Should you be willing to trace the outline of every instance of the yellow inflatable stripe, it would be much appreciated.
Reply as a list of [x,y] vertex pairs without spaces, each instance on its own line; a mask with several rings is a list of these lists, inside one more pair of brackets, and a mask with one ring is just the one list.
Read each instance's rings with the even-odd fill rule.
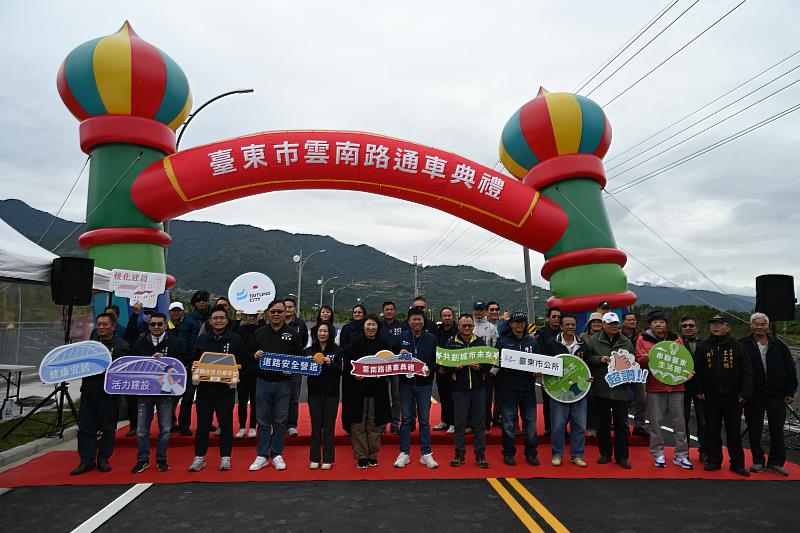
[[127,24],[118,33],[106,37],[99,41],[96,47],[93,58],[95,78],[99,94],[109,114],[131,115],[131,88],[132,82],[131,47]]
[[573,95],[565,93],[550,93],[545,95],[559,155],[579,153],[582,125],[582,115],[579,102]]
[[528,171],[518,164],[508,153],[506,149],[501,140],[500,149],[500,158],[502,163],[509,172],[518,179],[522,179],[526,175]]
[[168,126],[168,127],[174,131],[181,125],[188,115],[191,109],[192,103],[192,96],[190,91],[184,106],[178,115]]

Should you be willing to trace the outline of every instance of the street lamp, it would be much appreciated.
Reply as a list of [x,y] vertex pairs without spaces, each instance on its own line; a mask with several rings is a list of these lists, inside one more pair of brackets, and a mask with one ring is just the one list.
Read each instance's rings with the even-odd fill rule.
[[323,275],[323,277],[322,278],[317,280],[317,282],[320,287],[320,296],[319,307],[321,308],[323,304],[323,293],[325,285],[329,282],[333,280],[338,279],[338,276],[331,277],[326,280]]
[[326,250],[324,249],[316,251],[305,257],[303,257],[303,252],[301,248],[299,255],[293,255],[293,261],[298,264],[298,279],[297,302],[297,306],[296,304],[298,315],[301,309],[300,303],[302,284],[302,276],[303,268],[305,264],[309,259],[315,255],[320,253],[324,253]]
[[[208,100],[189,115],[187,120],[183,123],[179,134],[176,141],[176,153],[179,149],[181,140],[189,124],[197,114],[210,104],[225,97],[236,94],[254,93],[254,89],[237,89],[220,94]],[[169,247],[164,247],[164,253],[165,271],[167,266]],[[169,233],[170,224],[171,220],[167,220],[164,224],[164,232]]]

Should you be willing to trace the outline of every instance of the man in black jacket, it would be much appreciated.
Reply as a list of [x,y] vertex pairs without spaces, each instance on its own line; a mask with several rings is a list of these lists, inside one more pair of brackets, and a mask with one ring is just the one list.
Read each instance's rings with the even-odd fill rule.
[[[216,414],[220,432],[219,446],[220,452],[219,470],[223,471],[230,470],[233,439],[233,412],[235,397],[235,388],[226,383],[200,382],[197,387],[197,431],[195,437],[195,458],[188,471],[197,472],[206,466],[205,456],[207,452],[213,415]],[[211,330],[199,336],[194,344],[194,361],[199,360],[203,353],[210,352],[228,354],[238,356],[243,352],[244,346],[240,336],[228,330],[229,314],[223,305],[217,305],[212,309],[210,317]]]
[[[185,354],[189,357],[193,356],[195,343],[203,326],[208,319],[209,311],[209,302],[210,296],[207,290],[198,290],[193,293],[191,300],[193,311],[185,315],[179,329],[179,337]],[[178,423],[181,435],[192,436],[191,427],[192,406],[195,395],[195,387],[189,379],[185,392],[182,397]]]
[[[538,328],[534,334],[534,338],[539,346],[545,346],[561,332],[561,320],[563,313],[558,307],[547,308],[545,326]],[[551,430],[550,417],[550,397],[542,391],[542,400],[544,423],[544,436],[549,435]]]
[[[284,298],[284,304],[286,309],[284,319],[286,325],[300,340],[302,350],[307,346],[309,337],[309,331],[307,325],[298,315],[297,304],[295,298]],[[294,437],[298,435],[297,431],[299,411],[299,400],[301,393],[303,378],[303,374],[293,374],[290,379],[292,384],[288,415],[288,435]]]
[[[445,367],[438,367],[436,374],[436,382],[441,408],[441,423],[432,428],[435,431],[445,431],[449,434],[455,434],[453,410],[452,387],[450,377]],[[458,331],[454,318],[454,310],[449,307],[445,307],[440,310],[440,323],[436,330],[437,340],[437,345],[442,348],[446,347],[450,339],[457,335]]]
[[[380,336],[386,341],[389,346],[393,346],[398,342],[401,335],[409,329],[408,323],[396,319],[396,306],[394,302],[390,301],[385,301],[382,306],[384,319],[382,322],[382,326],[379,330]],[[400,434],[401,413],[401,405],[399,387],[400,381],[398,375],[388,376],[390,391],[392,418],[390,426],[390,431],[395,434]]]
[[[158,471],[165,472],[170,469],[167,459],[167,449],[170,441],[174,402],[174,396],[162,395],[143,395],[137,397],[137,462],[131,472],[135,474],[142,472],[150,467],[150,430],[154,409],[156,410],[158,417],[159,434],[157,444],[156,460]],[[133,355],[143,357],[171,357],[179,360],[186,365],[181,344],[178,338],[167,333],[167,319],[165,314],[155,313],[150,317],[148,324],[149,334],[140,336],[134,344]],[[169,383],[165,384],[169,389]]]
[[737,474],[747,477],[749,473],[744,467],[744,453],[741,441],[741,424],[742,406],[751,398],[753,376],[750,358],[742,344],[729,336],[730,328],[726,316],[716,315],[709,320],[710,337],[699,344],[696,351],[695,386],[696,399],[705,400],[706,428],[706,439],[709,462],[705,465],[704,470],[709,471],[720,470],[722,462],[722,452],[721,431],[723,420],[726,428],[726,440],[730,461],[730,470]]
[[767,415],[770,437],[770,451],[766,466],[767,470],[782,476],[788,476],[788,472],[783,466],[786,459],[784,436],[784,429],[786,414],[786,406],[792,404],[798,386],[798,382],[795,364],[789,349],[781,340],[769,333],[769,318],[764,313],[756,313],[751,316],[751,334],[741,339],[749,355],[753,370],[753,396],[745,407],[745,415],[753,462],[749,471],[759,473],[765,470],[765,455],[761,442],[764,415]]
[[[684,402],[684,418],[686,429],[687,439],[690,439],[690,431],[691,407],[694,402],[694,409],[699,449],[699,461],[704,464],[708,462],[708,458],[706,450],[706,425],[703,401],[695,398],[695,383],[693,379],[685,383]],[[690,313],[680,317],[680,337],[692,356],[695,369],[700,364],[696,356],[697,348],[702,340],[699,336],[698,318]]]
[[[81,388],[81,401],[78,417],[78,436],[77,440],[80,463],[70,474],[79,475],[92,470],[97,466],[99,471],[104,473],[112,471],[109,461],[113,451],[117,419],[118,397],[107,394],[104,390],[105,373],[83,378]],[[96,332],[96,340],[106,346],[110,352],[112,360],[129,354],[130,350],[128,343],[115,335],[116,317],[109,312],[98,315],[95,322]],[[98,432],[102,432],[98,442]]]
[[[283,456],[291,390],[291,373],[259,370],[256,388],[256,409],[258,428],[257,456],[249,468],[253,472],[268,466],[271,458],[274,467],[278,470],[284,470],[286,466]],[[302,355],[301,339],[285,323],[285,303],[280,300],[275,300],[267,307],[268,324],[256,331],[256,347],[255,358],[259,359],[266,353]]]

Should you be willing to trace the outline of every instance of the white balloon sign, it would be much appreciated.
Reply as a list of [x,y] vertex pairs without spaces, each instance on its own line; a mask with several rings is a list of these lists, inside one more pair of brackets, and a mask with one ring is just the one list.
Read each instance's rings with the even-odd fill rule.
[[240,310],[247,314],[254,314],[261,310],[265,310],[268,304],[276,298],[275,286],[272,280],[264,274],[257,272],[248,272],[237,277],[230,286],[228,293],[228,298],[235,309]]

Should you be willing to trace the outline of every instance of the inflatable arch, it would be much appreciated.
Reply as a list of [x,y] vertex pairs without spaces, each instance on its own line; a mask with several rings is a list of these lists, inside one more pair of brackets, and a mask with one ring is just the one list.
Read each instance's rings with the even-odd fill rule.
[[313,189],[355,190],[394,197],[442,210],[544,254],[543,277],[550,281],[553,296],[548,303],[569,311],[592,310],[599,301],[608,300],[615,309],[633,304],[637,296],[628,290],[624,271],[626,255],[617,248],[600,194],[606,182],[602,160],[611,142],[611,128],[599,105],[578,95],[543,91],[513,114],[501,134],[500,159],[515,179],[450,152],[371,133],[339,131],[281,131],[258,133],[175,152],[175,132],[191,111],[192,99],[187,77],[170,57],[138,36],[126,21],[117,33],[81,44],[67,56],[58,73],[57,87],[65,105],[80,122],[81,150],[92,155],[87,212],[87,231],[78,240],[99,266],[165,273],[164,250],[172,242],[161,223],[194,210],[251,195],[280,190]]

